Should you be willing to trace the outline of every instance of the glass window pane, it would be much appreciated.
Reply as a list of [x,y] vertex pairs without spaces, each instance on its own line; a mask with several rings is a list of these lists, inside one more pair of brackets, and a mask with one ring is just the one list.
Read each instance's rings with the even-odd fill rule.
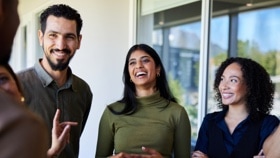
[[[178,100],[180,104],[184,106],[188,112],[190,118],[192,129],[192,137],[196,138],[196,132],[197,108],[198,78],[199,51],[200,31],[200,22],[188,24],[171,27],[166,32],[168,32],[167,39],[162,39],[164,31],[162,29],[158,29],[153,31],[153,46],[157,51],[160,55],[162,59],[168,59],[164,63],[168,77],[170,86],[172,91]],[[167,50],[169,51],[164,51],[162,46],[163,40],[168,40],[169,44]]]
[[169,67],[168,68],[169,82],[171,83],[171,87],[176,96],[180,102],[180,104],[184,106],[188,112],[192,128],[192,137],[196,139],[197,133],[197,115],[198,93],[199,62],[200,38],[200,28],[201,30],[200,22],[195,22],[172,27],[170,27],[169,36],[169,59],[168,63]]
[[229,34],[229,16],[227,15],[226,15],[218,17],[212,18],[211,23],[210,42],[209,71],[208,69],[209,74],[208,81],[209,85],[208,86],[208,102],[207,113],[213,112],[214,111],[219,110],[217,106],[216,100],[214,98],[215,92],[214,94],[213,87],[215,76],[215,74],[216,70],[223,60],[224,61],[227,57],[228,52]]
[[[168,76],[170,87],[175,96],[181,105],[185,107],[189,115],[192,129],[192,139],[195,140],[197,135],[197,115],[198,93],[199,57],[201,23],[200,25],[201,3],[200,1],[176,7],[146,15],[139,15],[137,33],[137,43],[146,43],[152,45],[155,50],[159,53],[166,70]],[[190,22],[189,18],[193,19]]]
[[264,67],[269,73],[276,87],[275,100],[274,108],[272,112],[274,114],[280,116],[280,95],[279,97],[280,89],[280,79],[279,81],[280,73],[280,68],[278,65],[280,62],[280,47],[279,43],[280,31],[279,32],[280,24],[279,18],[280,12],[280,7],[275,7],[273,8],[269,8],[256,10],[240,13],[238,17],[238,56],[246,57],[251,58],[255,60],[264,66]]
[[[206,112],[209,113],[217,110],[217,103],[214,98],[213,87],[216,69],[228,56],[241,56],[250,57],[261,63],[269,72],[276,87],[275,103],[273,113],[280,116],[280,66],[276,63],[280,63],[280,46],[277,37],[280,37],[280,24],[279,17],[280,13],[279,0],[261,0],[248,6],[246,1],[222,0],[213,0],[212,16],[210,30],[209,52],[202,53],[209,53],[209,63],[207,81],[208,79],[208,92],[207,105],[202,105],[207,108]],[[168,75],[171,88],[181,104],[186,108],[190,118],[192,129],[192,139],[196,140],[198,119],[198,93],[200,44],[201,20],[201,1],[153,13],[145,16],[139,15],[137,27],[137,43],[146,43],[151,45],[156,49],[160,56],[166,69]]]

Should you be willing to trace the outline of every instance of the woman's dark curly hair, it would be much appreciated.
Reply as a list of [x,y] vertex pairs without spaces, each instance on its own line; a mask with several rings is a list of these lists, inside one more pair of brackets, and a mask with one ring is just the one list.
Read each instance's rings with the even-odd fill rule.
[[127,54],[126,58],[123,72],[123,76],[124,88],[123,97],[119,102],[125,103],[125,106],[122,111],[118,112],[109,107],[110,110],[115,114],[131,114],[135,112],[137,108],[136,97],[135,93],[136,91],[134,83],[130,81],[129,68],[128,70],[129,62],[129,61],[131,54],[138,50],[141,50],[145,52],[153,58],[156,67],[160,67],[160,75],[156,77],[156,87],[160,93],[161,96],[169,101],[177,102],[170,89],[167,80],[166,73],[160,58],[156,51],[151,47],[145,44],[136,44],[130,48]]
[[215,97],[218,102],[218,106],[221,108],[227,108],[227,106],[222,104],[222,100],[221,95],[218,88],[221,80],[221,77],[224,71],[230,64],[235,63],[239,64],[241,66],[241,70],[247,87],[247,102],[246,106],[248,111],[251,115],[253,118],[259,117],[259,114],[269,114],[272,108],[274,96],[275,87],[271,80],[269,75],[262,65],[251,59],[238,57],[231,57],[222,62],[216,73],[215,79],[214,83]]

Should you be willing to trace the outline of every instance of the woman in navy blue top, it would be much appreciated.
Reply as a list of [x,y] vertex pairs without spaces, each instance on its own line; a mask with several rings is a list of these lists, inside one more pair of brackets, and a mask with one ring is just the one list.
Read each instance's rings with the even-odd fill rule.
[[217,70],[214,84],[215,96],[219,106],[222,110],[218,112],[211,113],[206,115],[201,126],[194,152],[191,157],[196,158],[251,158],[254,156],[261,155],[262,147],[264,141],[272,132],[279,123],[278,117],[269,114],[272,108],[275,89],[269,75],[261,65],[251,59],[236,57],[225,60]]

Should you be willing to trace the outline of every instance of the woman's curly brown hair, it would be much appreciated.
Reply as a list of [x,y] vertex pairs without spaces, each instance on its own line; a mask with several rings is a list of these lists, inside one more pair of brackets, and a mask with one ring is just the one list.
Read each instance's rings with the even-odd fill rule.
[[250,113],[253,118],[258,118],[260,113],[261,114],[269,114],[272,109],[274,96],[275,87],[271,80],[269,75],[262,65],[251,59],[238,57],[231,57],[222,62],[216,73],[214,84],[215,97],[218,102],[218,106],[221,108],[227,108],[227,106],[222,104],[222,100],[221,95],[218,88],[221,80],[221,77],[226,67],[233,63],[238,63],[241,67],[242,72],[247,88],[247,104],[246,104],[248,112]]

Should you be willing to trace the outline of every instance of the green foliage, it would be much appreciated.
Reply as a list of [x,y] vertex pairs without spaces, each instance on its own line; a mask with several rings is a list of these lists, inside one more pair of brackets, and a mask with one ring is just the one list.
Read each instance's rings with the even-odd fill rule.
[[256,61],[262,65],[267,71],[271,76],[279,75],[280,73],[279,67],[278,69],[277,66],[277,61],[279,64],[280,60],[280,59],[277,58],[277,51],[275,50],[264,52],[260,51],[259,46],[255,43],[250,44],[249,41],[240,41],[239,39],[238,44],[238,56],[250,58]]
[[200,62],[196,62],[194,65],[195,72],[194,83],[197,88],[198,86],[199,82],[198,84],[199,80],[199,66]]
[[227,53],[223,52],[225,53],[221,53],[217,54],[214,58],[213,56],[213,64],[217,66],[219,66],[227,57]]
[[237,46],[238,52],[238,56],[243,57],[248,57],[249,45],[249,41],[248,40],[246,41],[242,41],[238,40],[238,45]]
[[185,94],[185,90],[182,87],[179,81],[175,79],[173,79],[173,78],[169,73],[168,78],[169,82],[169,86],[171,90],[171,91],[176,98],[178,102],[180,105],[184,105],[185,101],[184,102],[183,94]]
[[186,93],[186,92],[183,87],[179,81],[173,78],[171,74],[169,74],[168,77],[169,86],[171,90],[171,91],[176,98],[179,104],[185,107],[186,110],[188,114],[190,121],[192,129],[192,137],[196,137],[197,135],[196,129],[197,127],[197,110],[196,106],[192,105],[186,105],[186,102],[184,96]]

